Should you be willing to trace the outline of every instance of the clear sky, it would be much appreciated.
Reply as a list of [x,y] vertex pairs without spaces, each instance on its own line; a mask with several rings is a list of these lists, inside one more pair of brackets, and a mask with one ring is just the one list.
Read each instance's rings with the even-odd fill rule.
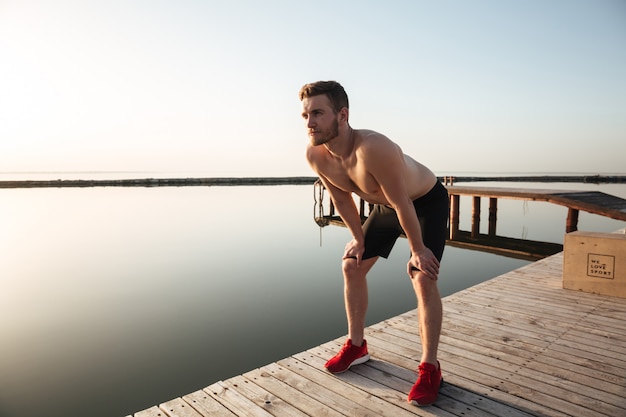
[[377,130],[401,145],[406,152],[441,174],[463,172],[559,172],[626,173],[626,1],[622,0],[331,1],[245,0],[0,0],[0,171],[201,171],[213,176],[272,176],[313,175],[303,156],[307,141],[297,91],[306,82],[330,78],[342,83],[350,96],[352,127]]

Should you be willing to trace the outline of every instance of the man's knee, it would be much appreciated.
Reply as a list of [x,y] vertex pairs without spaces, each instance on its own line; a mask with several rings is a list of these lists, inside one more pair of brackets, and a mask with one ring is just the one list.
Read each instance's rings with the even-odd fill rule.
[[357,278],[361,278],[365,277],[368,272],[376,261],[377,258],[369,258],[365,260],[361,260],[358,264],[356,258],[351,257],[343,259],[342,264],[342,269],[344,277],[347,279],[355,277]]
[[357,266],[357,259],[352,257],[348,257],[350,258],[344,258],[342,262],[342,269],[344,276],[348,278],[349,277],[356,276],[359,270]]
[[429,290],[437,286],[437,280],[433,279],[428,275],[422,271],[418,270],[412,270],[411,280],[416,291],[420,291]]

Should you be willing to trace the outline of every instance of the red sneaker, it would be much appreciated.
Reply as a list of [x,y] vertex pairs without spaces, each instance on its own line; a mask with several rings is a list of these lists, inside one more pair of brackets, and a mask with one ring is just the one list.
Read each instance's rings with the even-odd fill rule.
[[370,359],[367,348],[367,344],[364,339],[361,347],[352,344],[351,339],[348,339],[343,346],[338,354],[325,363],[325,367],[330,373],[337,374],[347,371],[351,366],[364,363]]
[[437,361],[437,366],[429,363],[424,363],[420,364],[417,371],[418,375],[418,379],[412,388],[408,396],[408,402],[416,406],[425,406],[433,404],[437,399],[439,389],[443,381],[440,364]]

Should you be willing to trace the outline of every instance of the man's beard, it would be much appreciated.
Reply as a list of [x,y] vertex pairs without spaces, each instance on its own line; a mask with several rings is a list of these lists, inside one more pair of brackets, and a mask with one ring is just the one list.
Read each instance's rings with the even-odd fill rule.
[[335,138],[339,135],[338,126],[338,121],[335,119],[329,129],[319,132],[314,134],[317,136],[311,136],[311,145],[316,146],[324,144]]

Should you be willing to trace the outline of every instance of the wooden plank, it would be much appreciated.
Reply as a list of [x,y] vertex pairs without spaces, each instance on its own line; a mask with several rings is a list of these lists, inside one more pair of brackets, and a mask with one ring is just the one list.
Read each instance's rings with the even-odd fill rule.
[[169,417],[165,413],[156,406],[154,406],[147,409],[141,411],[134,414],[134,417]]
[[203,417],[203,415],[197,411],[189,404],[179,397],[159,405],[159,409],[163,411],[167,416],[172,417]]
[[302,417],[307,415],[294,406],[285,401],[272,393],[255,384],[255,380],[251,380],[243,376],[236,376],[226,381],[225,384],[251,400],[260,407],[264,409],[276,417]]
[[[289,370],[277,364],[271,364],[263,368],[244,374],[248,379],[274,395],[289,403],[307,415],[315,415],[315,413],[330,417],[340,417],[344,415],[334,409],[333,405],[339,402],[332,391],[327,389],[323,386],[309,380],[300,377]],[[352,404],[357,408],[358,404]],[[350,406],[350,402],[345,406]]]
[[[347,385],[328,373],[322,371],[311,363],[311,356],[307,353],[303,353],[291,358],[287,358],[279,362],[280,366],[295,374],[293,381],[302,380],[307,380],[313,382],[318,385],[324,387],[323,391],[317,392],[306,391],[317,400],[326,403],[327,399],[331,405],[330,410],[342,415],[387,415],[384,413],[395,413],[399,416],[403,416],[414,415],[410,413],[403,413],[403,410],[399,410],[393,405],[390,406],[379,399],[373,399],[365,392]],[[314,412],[309,415],[316,415]]]
[[204,389],[207,393],[231,411],[238,416],[247,417],[271,417],[270,413],[264,409],[259,407],[251,400],[247,398],[238,392],[229,388],[222,380]]
[[209,394],[203,390],[200,390],[184,396],[183,399],[197,410],[204,416],[212,416],[217,415],[227,417],[234,417],[235,414]]

